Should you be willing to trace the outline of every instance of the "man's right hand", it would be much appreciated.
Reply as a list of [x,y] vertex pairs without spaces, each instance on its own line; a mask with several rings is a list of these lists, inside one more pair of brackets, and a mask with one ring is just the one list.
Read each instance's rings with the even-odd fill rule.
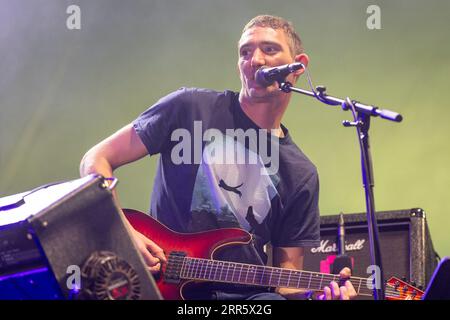
[[149,269],[153,274],[160,272],[162,262],[163,263],[167,263],[167,260],[165,256],[162,248],[161,248],[151,240],[139,232],[132,228],[132,234],[133,238]]

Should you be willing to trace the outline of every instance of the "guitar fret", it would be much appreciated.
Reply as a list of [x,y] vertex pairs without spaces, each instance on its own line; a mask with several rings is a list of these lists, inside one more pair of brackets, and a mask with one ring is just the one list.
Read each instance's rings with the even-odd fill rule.
[[186,271],[186,276],[187,278],[191,278],[192,277],[191,275],[191,271],[193,262],[192,258],[191,260],[190,258],[188,267]]
[[243,269],[245,269],[246,275],[245,273],[244,283],[247,283],[247,279],[249,272],[249,266],[245,265],[243,265]]
[[292,273],[291,269],[289,272],[289,276],[288,277],[286,286],[289,287],[291,286],[289,285],[292,274]]
[[198,263],[197,259],[193,259],[192,263],[191,274],[190,273],[191,278],[195,278],[196,274],[197,265]]
[[244,277],[243,283],[247,283],[247,279],[249,270],[249,267],[245,265],[242,265],[242,267],[243,271],[245,269],[246,274],[245,275],[245,279]]
[[249,283],[253,283],[253,281],[250,281],[248,278],[249,274],[251,277],[252,272],[253,274],[253,280],[255,276],[255,271],[254,266],[250,266],[249,271],[247,277],[247,282]]
[[288,287],[292,287],[294,282],[295,282],[295,280],[296,272],[293,270],[291,270],[289,275],[287,285]]
[[[262,267],[262,274],[260,278],[260,284],[263,284],[264,283],[265,269],[266,268]],[[259,266],[258,268],[260,268]],[[256,276],[256,273],[255,274]]]
[[194,259],[193,262],[192,266],[192,270],[191,277],[194,278],[194,279],[199,277],[198,270],[201,263],[201,261],[197,259]]
[[218,264],[217,262],[213,262],[213,264],[212,264],[215,269],[215,270],[214,274],[213,279],[216,280],[216,276],[218,268]]
[[223,280],[228,281],[228,274],[230,267],[230,263],[226,263],[227,267],[227,270],[225,275],[225,279]]
[[286,270],[285,272],[285,276],[287,276],[286,283],[286,287],[290,287],[290,285],[292,274],[292,270]]
[[221,275],[222,277],[223,269],[223,263],[220,262],[219,265],[220,269],[219,280],[222,280]]
[[186,264],[186,266],[182,269],[182,273],[186,279],[187,277],[188,271],[190,264],[189,258],[185,258]]
[[[319,277],[319,274],[316,273],[315,276],[316,279]],[[320,284],[317,288],[318,289],[320,290],[321,288]],[[317,283],[316,281],[314,282]],[[323,280],[323,277],[322,278]]]
[[201,273],[199,272],[201,269],[203,262],[202,260],[198,259],[193,259],[191,263],[192,265],[190,277],[194,279],[196,278],[200,278],[201,277]]
[[238,280],[239,283],[241,283],[241,280],[240,280],[243,268],[243,265],[241,265],[241,269],[239,273]]
[[301,274],[298,270],[294,270],[296,271],[293,274],[292,281],[291,279],[292,283],[292,285],[293,287],[298,288],[299,281]]
[[209,276],[205,279],[210,279],[211,277],[212,268],[211,263],[212,265],[212,260],[208,260],[207,268],[209,269]]
[[258,270],[258,267],[255,267],[254,270],[254,275],[252,283],[255,284],[256,275]]
[[[211,270],[211,260],[202,260],[202,266],[204,267],[203,276],[202,278],[206,280],[209,279],[210,279]],[[209,272],[209,276],[208,274]]]
[[299,288],[300,288],[300,282],[302,277],[302,273],[300,271],[299,273],[301,274],[298,275],[298,279],[296,287]]
[[231,282],[237,282],[234,280],[234,276],[237,275],[236,270],[236,264],[232,264],[230,265],[234,268],[233,269],[231,277]]
[[310,276],[307,288],[310,289],[311,288],[311,284],[312,276],[314,274],[310,273]]
[[[205,269],[203,279],[207,280],[211,278],[211,270],[212,272],[211,263],[212,263],[211,260],[206,260],[208,261],[203,260],[203,265],[204,263]],[[209,272],[209,275],[206,274]]]
[[185,273],[185,277],[188,278],[189,278],[189,274],[192,264],[192,260],[193,259],[189,258],[187,260],[187,265]]
[[245,283],[248,283],[249,282],[248,278],[251,272],[252,268],[251,266],[245,266],[247,273],[245,279]]
[[195,267],[195,269],[194,278],[198,278],[200,276],[200,272],[199,272],[201,268],[202,264],[203,261],[201,260],[196,260]]
[[286,274],[287,273],[282,270],[279,270],[280,274],[280,279],[278,283],[278,286],[281,287],[286,287],[287,283],[285,285],[284,282],[288,280],[286,279],[284,279]]
[[186,267],[185,265],[187,260],[189,259],[185,258],[184,257],[181,269],[180,275],[182,278],[185,277]]
[[321,278],[319,286],[319,289],[323,288],[322,287],[322,283],[324,279],[324,275],[322,273]]
[[190,273],[191,273],[192,265],[192,260],[190,257],[188,261],[189,263],[186,270],[186,278],[191,278]]
[[192,268],[190,276],[191,278],[195,278],[195,273],[197,269],[197,263],[196,265],[197,259],[193,259],[192,262]]
[[[307,289],[311,288],[310,287],[310,283],[312,274],[311,272],[305,272],[304,270],[300,283],[300,287]],[[308,278],[309,275],[309,280]]]
[[280,286],[281,276],[280,270],[278,269],[276,269],[278,274],[278,288]]
[[196,269],[196,278],[203,278],[202,275],[202,268],[204,264],[204,260],[197,260],[198,267],[199,267],[197,271]]
[[207,266],[209,271],[209,275],[204,279],[210,280],[208,279],[211,279],[213,270],[214,262],[212,260],[208,260]]
[[221,262],[219,261],[218,260],[215,267],[216,267],[215,275],[214,276],[215,280],[220,280],[220,272],[219,272],[221,269]]

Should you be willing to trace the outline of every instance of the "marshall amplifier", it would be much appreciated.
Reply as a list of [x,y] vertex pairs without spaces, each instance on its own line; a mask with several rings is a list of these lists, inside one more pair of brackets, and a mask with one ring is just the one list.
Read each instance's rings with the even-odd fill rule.
[[153,279],[127,230],[125,218],[113,199],[112,194],[113,185],[100,175],[91,175],[80,179],[40,187],[32,191],[0,199],[0,299],[92,299],[96,300],[143,299],[162,299]]
[[[421,209],[416,208],[404,210],[377,212],[376,216],[379,232],[383,268],[385,280],[393,276],[400,278],[406,278],[406,281],[413,282],[419,287],[426,287],[437,264],[436,258],[425,217],[425,212]],[[371,260],[366,213],[357,213],[353,214],[344,214],[345,224],[345,244],[346,254],[351,257],[353,264],[353,276],[368,277],[372,274],[367,272],[367,268],[371,265]],[[330,272],[329,264],[337,254],[338,215],[321,216],[321,241],[319,247],[309,248],[305,251],[304,269],[319,272]]]

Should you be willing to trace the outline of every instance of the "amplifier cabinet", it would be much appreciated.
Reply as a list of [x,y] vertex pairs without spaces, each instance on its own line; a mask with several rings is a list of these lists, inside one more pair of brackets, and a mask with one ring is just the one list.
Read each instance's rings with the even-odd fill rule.
[[[436,257],[427,224],[424,210],[417,208],[411,209],[376,212],[377,225],[378,225],[383,268],[385,280],[393,276],[400,278],[406,278],[406,281],[415,282],[417,286],[426,287],[437,264]],[[366,213],[354,213],[352,214],[344,214],[345,224],[345,242],[346,254],[353,258],[353,276],[368,277],[372,274],[367,272],[367,268],[371,265],[371,260]],[[337,254],[338,215],[321,216],[321,224],[320,228],[321,242],[319,247],[308,248],[305,252],[304,269],[318,272],[323,271],[320,267],[321,262]]]
[[[120,299],[125,298],[158,300],[162,298],[152,276],[132,239],[126,226],[126,218],[114,200],[109,186],[103,177],[98,175],[93,175],[66,183],[42,187],[18,197],[19,201],[9,205],[0,206],[1,219],[0,224],[0,288],[2,299],[79,299]],[[77,275],[83,276],[77,285]]]

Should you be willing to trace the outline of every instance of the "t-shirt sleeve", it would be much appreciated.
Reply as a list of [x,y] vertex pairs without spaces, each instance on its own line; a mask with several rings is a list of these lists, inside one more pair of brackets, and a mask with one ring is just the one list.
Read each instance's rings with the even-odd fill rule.
[[174,130],[180,127],[181,123],[180,119],[185,119],[188,113],[190,102],[190,94],[187,88],[182,88],[169,94],[162,98],[152,106],[142,113],[137,119],[133,121],[133,126],[136,132],[146,147],[150,155],[153,155],[159,153],[168,148],[171,141],[171,136]]
[[319,194],[319,179],[316,171],[307,181],[296,194],[292,201],[287,206],[285,211],[278,224],[278,229],[272,236],[272,245],[276,247],[291,247],[318,246],[320,241],[320,216],[318,204]]

